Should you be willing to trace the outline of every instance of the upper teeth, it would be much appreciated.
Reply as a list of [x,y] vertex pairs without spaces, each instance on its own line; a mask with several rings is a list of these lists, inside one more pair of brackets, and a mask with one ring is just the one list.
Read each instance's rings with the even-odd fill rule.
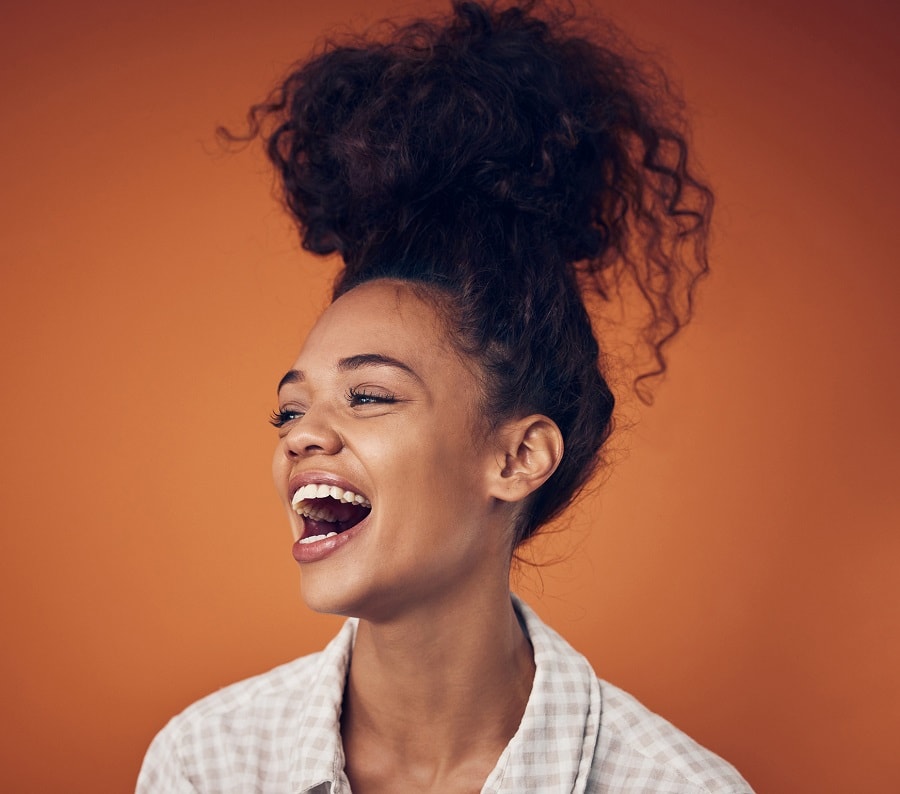
[[292,506],[299,514],[302,503],[306,500],[329,497],[343,503],[358,504],[364,507],[371,507],[371,503],[363,496],[348,490],[344,490],[336,486],[312,483],[301,486],[292,497]]

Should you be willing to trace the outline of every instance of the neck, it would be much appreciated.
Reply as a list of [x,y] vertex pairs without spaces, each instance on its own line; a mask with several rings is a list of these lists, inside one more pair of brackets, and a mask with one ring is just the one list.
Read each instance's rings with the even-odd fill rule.
[[357,742],[377,743],[381,752],[436,771],[463,763],[475,748],[490,748],[494,762],[517,729],[529,696],[534,674],[531,647],[520,626],[505,585],[492,593],[478,593],[467,599],[458,593],[451,604],[426,604],[386,623],[360,621],[345,694],[342,728],[349,763]]

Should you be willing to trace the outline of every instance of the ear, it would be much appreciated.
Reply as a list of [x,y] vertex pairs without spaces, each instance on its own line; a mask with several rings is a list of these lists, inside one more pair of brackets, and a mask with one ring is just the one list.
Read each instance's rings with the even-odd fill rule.
[[562,435],[555,422],[543,415],[532,415],[507,422],[497,431],[498,447],[497,467],[492,472],[491,495],[499,500],[507,502],[517,502],[526,498],[544,483],[555,471],[562,457],[564,446]]

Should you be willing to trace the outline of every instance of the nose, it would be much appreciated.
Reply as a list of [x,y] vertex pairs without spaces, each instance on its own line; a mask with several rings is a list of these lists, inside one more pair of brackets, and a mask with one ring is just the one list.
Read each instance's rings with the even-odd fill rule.
[[337,454],[344,446],[342,437],[332,423],[328,421],[326,416],[318,412],[308,412],[302,417],[294,421],[293,425],[283,440],[283,447],[285,456],[292,459],[320,454],[329,455]]

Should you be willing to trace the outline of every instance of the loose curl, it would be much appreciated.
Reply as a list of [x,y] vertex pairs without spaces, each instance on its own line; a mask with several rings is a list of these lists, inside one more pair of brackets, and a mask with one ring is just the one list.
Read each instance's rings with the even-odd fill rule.
[[583,298],[592,293],[607,301],[635,288],[645,309],[641,335],[653,361],[634,381],[639,396],[649,402],[646,380],[666,372],[665,347],[691,317],[695,284],[708,270],[706,248],[713,194],[689,167],[681,105],[658,70],[622,53],[627,48],[616,35],[538,2],[503,3],[454,0],[449,16],[388,26],[387,32],[327,43],[319,54],[294,68],[266,101],[250,108],[248,135],[223,134],[232,141],[262,137],[283,184],[285,204],[299,225],[304,248],[318,254],[340,253],[345,265],[335,281],[334,298],[367,281],[388,277],[413,283],[441,309],[458,348],[481,363],[484,406],[491,423],[537,411],[554,419],[563,434],[566,450],[558,469],[522,510],[515,529],[518,544],[562,511],[592,475],[610,431],[614,398],[600,370],[600,352]]

